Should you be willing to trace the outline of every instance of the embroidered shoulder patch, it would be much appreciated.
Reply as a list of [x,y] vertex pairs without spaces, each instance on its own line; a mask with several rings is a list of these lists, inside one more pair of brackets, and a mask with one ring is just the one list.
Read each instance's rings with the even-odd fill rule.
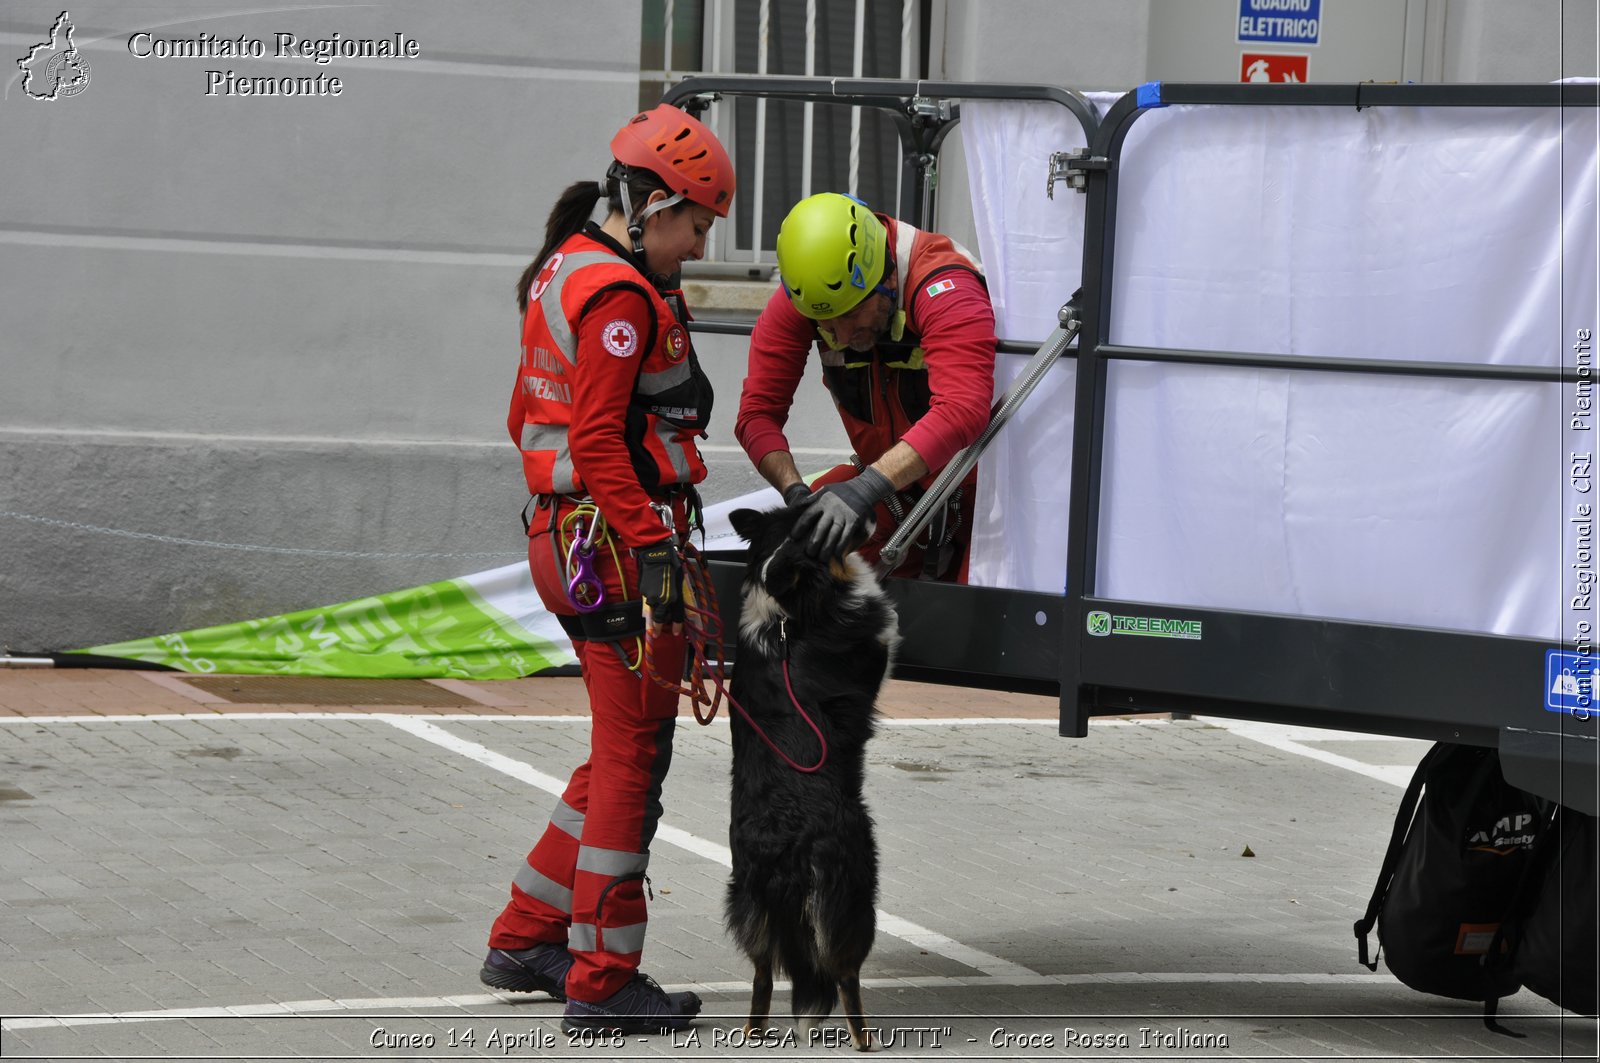
[[925,290],[926,295],[932,297],[955,289],[956,285],[953,279],[944,279],[933,283],[927,286]]
[[529,302],[538,301],[560,268],[564,260],[564,253],[558,251],[552,254],[539,273],[529,295]]
[[633,323],[625,319],[615,319],[606,324],[602,336],[603,346],[614,356],[624,358],[631,356],[637,350],[639,341],[637,330]]
[[675,323],[668,328],[665,338],[665,356],[670,363],[676,364],[682,361],[687,353],[689,346],[688,334],[681,324]]

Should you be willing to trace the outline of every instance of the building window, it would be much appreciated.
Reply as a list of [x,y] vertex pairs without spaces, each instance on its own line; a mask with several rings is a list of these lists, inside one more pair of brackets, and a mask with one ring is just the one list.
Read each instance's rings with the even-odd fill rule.
[[[922,32],[928,0],[810,0],[778,3],[771,0],[644,0],[641,46],[641,107],[654,106],[667,86],[689,75],[716,73],[759,73],[781,76],[920,78],[927,67]],[[794,202],[820,191],[853,192],[878,210],[893,214],[898,202],[902,157],[897,133],[890,115],[878,109],[726,96],[706,115],[733,155],[740,187],[729,222],[717,225],[714,257],[727,264],[772,265],[776,230]]]

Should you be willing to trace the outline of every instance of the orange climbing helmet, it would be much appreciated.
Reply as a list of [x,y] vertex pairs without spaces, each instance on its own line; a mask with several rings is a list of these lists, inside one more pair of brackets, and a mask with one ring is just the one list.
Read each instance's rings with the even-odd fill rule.
[[675,193],[714,212],[720,218],[727,218],[735,188],[734,168],[726,150],[712,131],[696,118],[674,106],[663,103],[651,110],[638,113],[615,134],[610,146],[613,157],[624,166],[648,170],[657,175]]

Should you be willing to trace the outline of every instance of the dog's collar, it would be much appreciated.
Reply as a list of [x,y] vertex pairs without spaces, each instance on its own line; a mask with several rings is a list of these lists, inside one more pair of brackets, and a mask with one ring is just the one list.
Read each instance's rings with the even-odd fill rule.
[[[778,638],[780,654],[784,659],[788,659],[788,649],[786,625],[789,615],[770,593],[766,591],[766,595],[771,602],[773,608],[777,614],[778,624]],[[763,564],[760,575],[760,581],[764,589],[766,584],[769,567],[776,554],[768,557]]]

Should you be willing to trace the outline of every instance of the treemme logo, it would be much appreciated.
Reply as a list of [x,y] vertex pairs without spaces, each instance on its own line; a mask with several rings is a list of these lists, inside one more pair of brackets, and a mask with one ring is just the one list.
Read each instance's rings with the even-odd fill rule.
[[1125,635],[1196,640],[1203,639],[1203,622],[1198,620],[1188,620],[1158,617],[1118,616],[1102,611],[1091,611],[1086,618],[1087,633],[1094,636]]

